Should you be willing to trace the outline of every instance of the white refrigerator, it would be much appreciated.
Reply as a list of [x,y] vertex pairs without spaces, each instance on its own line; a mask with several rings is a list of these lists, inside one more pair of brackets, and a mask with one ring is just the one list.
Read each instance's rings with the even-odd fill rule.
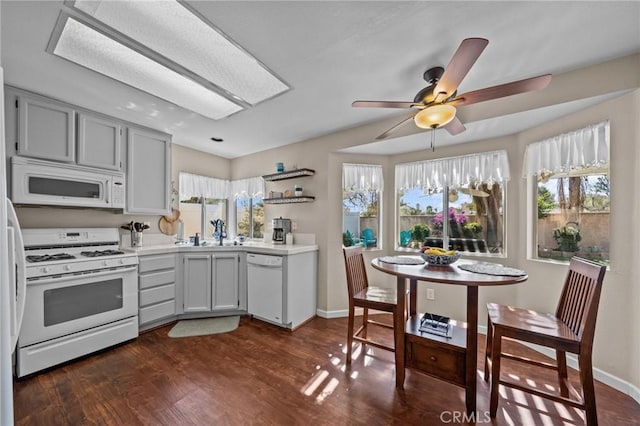
[[7,165],[5,153],[4,92],[3,70],[0,66],[0,425],[14,425],[13,408],[13,389],[12,354],[15,348],[24,311],[26,284],[25,261],[24,250],[20,228],[12,205],[7,196]]

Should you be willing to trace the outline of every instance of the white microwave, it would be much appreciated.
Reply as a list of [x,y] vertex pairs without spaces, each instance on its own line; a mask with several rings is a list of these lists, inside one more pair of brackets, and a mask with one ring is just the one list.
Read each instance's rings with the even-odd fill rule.
[[97,169],[71,164],[53,162],[17,156],[12,156],[11,185],[12,190],[11,197],[14,204],[47,205],[125,209],[125,173]]

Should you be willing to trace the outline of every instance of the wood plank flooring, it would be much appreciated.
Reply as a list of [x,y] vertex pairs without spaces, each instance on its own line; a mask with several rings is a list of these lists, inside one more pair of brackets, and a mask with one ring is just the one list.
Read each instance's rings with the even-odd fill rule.
[[[365,356],[357,344],[351,369],[345,367],[346,318],[328,320],[316,318],[293,333],[244,316],[237,330],[225,334],[175,339],[166,336],[172,326],[166,326],[141,335],[138,339],[16,382],[14,388],[16,425],[256,425],[393,425],[472,424],[463,419],[464,397],[463,389],[408,370],[404,390],[396,391],[393,354],[369,347]],[[497,419],[491,424],[504,425],[584,425],[583,412],[509,389],[501,390]],[[598,382],[595,387],[600,425],[640,425],[640,405],[627,396]],[[529,378],[535,386],[557,389],[555,374],[545,371],[533,373],[528,369],[506,360],[502,370],[514,380]],[[489,387],[481,378],[484,338],[479,336],[478,424],[488,423]],[[544,357],[518,344],[509,344],[507,350],[540,359]],[[577,381],[577,373],[572,370],[569,375]],[[392,334],[382,336],[391,342]]]

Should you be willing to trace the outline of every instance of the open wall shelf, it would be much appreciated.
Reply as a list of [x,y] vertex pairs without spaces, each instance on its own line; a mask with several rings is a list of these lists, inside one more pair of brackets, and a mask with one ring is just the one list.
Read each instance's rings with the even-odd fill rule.
[[269,198],[264,198],[263,200],[264,204],[281,204],[300,203],[304,203],[313,202],[316,198],[312,196],[298,196],[296,197],[291,197]]
[[276,181],[295,178],[308,176],[312,176],[315,174],[315,170],[304,168],[300,169],[288,171],[272,174],[262,176],[265,181]]

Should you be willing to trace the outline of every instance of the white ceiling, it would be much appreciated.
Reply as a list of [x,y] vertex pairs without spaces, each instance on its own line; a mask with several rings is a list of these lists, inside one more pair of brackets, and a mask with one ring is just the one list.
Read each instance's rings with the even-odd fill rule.
[[[190,5],[282,78],[293,89],[280,96],[222,120],[213,121],[49,54],[45,50],[59,13],[64,6],[62,1],[5,1],[0,2],[2,65],[5,71],[5,82],[107,114],[171,133],[175,143],[228,158],[237,157],[386,119],[399,121],[408,112],[388,109],[351,108],[351,102],[356,99],[410,101],[425,84],[421,76],[426,68],[446,65],[463,38],[482,37],[489,39],[489,45],[459,87],[459,93],[547,73],[555,75],[640,51],[640,3],[603,1],[542,2],[320,1],[189,1]],[[438,130],[437,144],[468,142],[513,133],[619,94],[615,93],[475,122],[465,122],[468,131],[454,137]],[[352,148],[346,152],[392,154],[424,148],[425,133]],[[224,143],[211,142],[210,137],[224,138]]]

